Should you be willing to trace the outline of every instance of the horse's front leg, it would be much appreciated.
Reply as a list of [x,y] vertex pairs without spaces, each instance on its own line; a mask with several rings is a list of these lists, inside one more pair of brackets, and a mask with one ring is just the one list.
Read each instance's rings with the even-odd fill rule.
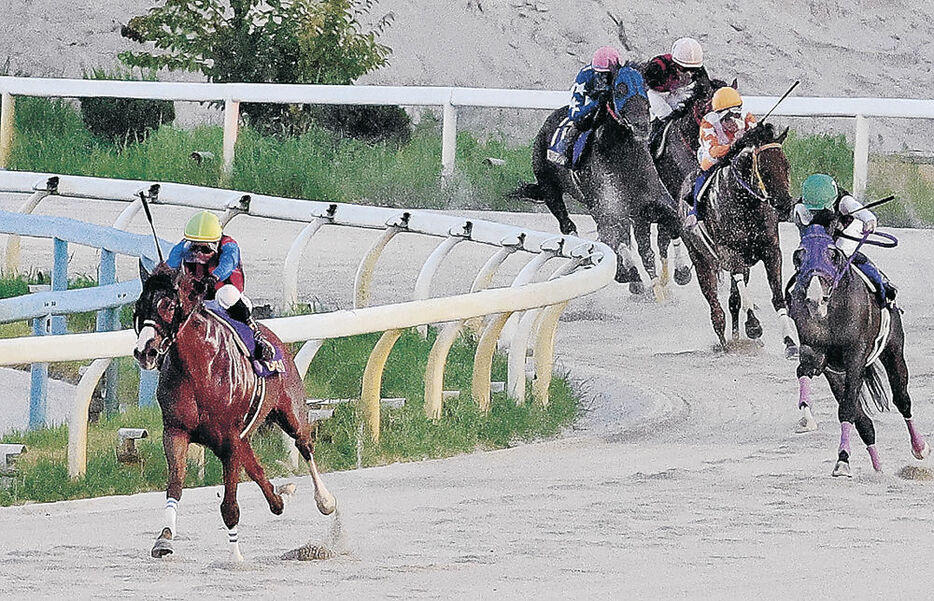
[[732,339],[736,342],[739,338],[739,317],[742,305],[742,301],[735,275],[731,274],[730,291],[728,302],[728,308],[731,319],[731,327]]
[[837,461],[831,476],[853,477],[849,462],[850,454],[850,437],[854,424],[867,449],[875,471],[882,471],[875,445],[875,434],[872,422],[859,404],[859,394],[863,381],[863,367],[860,357],[850,358],[843,374],[827,374],[827,378],[838,401],[838,416],[841,427],[841,435]]
[[[760,338],[763,334],[761,323],[755,313],[755,308],[749,301],[747,287],[749,276],[749,269],[747,268],[737,272],[732,273],[733,282],[737,289],[740,304],[739,311],[741,316],[745,316],[746,320],[744,324],[745,332],[748,338],[754,340]],[[738,329],[735,324],[734,330]]]
[[785,347],[785,355],[787,359],[792,360],[798,357],[799,350],[796,341],[796,328],[791,318],[788,314],[783,288],[782,277],[782,260],[780,250],[768,254],[763,260],[769,285],[772,295],[771,301],[774,309],[777,313],[782,326],[783,340]]
[[240,463],[240,455],[234,448],[225,449],[219,457],[222,463],[225,490],[221,506],[221,514],[228,531],[228,540],[233,561],[238,563],[243,561],[243,557],[240,551],[238,537],[238,527],[240,512],[237,500],[237,488],[239,479]]
[[163,444],[168,470],[168,483],[166,495],[165,514],[165,525],[151,551],[152,558],[160,558],[174,553],[172,542],[176,534],[177,507],[182,494],[187,464],[187,452],[190,442],[190,438],[187,432],[176,429],[165,429],[163,436]]
[[706,259],[702,259],[698,253],[694,253],[694,264],[696,268],[698,283],[705,298],[710,308],[710,317],[713,328],[719,340],[722,349],[727,351],[727,343],[725,337],[725,315],[718,298],[718,290],[717,271],[710,265]]
[[[640,217],[633,219],[633,230],[639,254],[641,257],[643,265],[651,281],[656,301],[661,302],[668,296],[665,287],[667,283],[667,275],[665,282],[661,281],[657,275],[656,266],[656,257],[651,242],[651,223],[646,219]],[[663,264],[663,273],[667,273],[667,264]]]
[[594,214],[599,239],[613,250],[617,257],[616,281],[620,283],[630,283],[630,291],[634,293],[641,293],[642,283],[637,269],[633,263],[629,248],[629,232],[630,224],[628,219],[606,215],[597,209]]

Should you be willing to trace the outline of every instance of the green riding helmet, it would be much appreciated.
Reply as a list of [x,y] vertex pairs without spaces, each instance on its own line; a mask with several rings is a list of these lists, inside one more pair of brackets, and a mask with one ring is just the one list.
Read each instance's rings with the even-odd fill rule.
[[802,200],[805,207],[812,211],[828,209],[832,209],[838,197],[838,188],[836,183],[831,176],[823,174],[812,174],[803,182],[802,189]]

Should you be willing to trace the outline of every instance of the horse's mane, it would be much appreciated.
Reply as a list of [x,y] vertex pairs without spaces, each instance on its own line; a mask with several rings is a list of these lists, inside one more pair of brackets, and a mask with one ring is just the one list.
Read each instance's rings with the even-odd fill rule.
[[144,281],[143,288],[144,291],[167,290],[173,289],[177,271],[169,267],[164,263],[160,263],[152,272],[149,277]]
[[746,132],[740,140],[736,142],[725,157],[720,162],[725,164],[732,160],[745,149],[750,148],[754,148],[778,141],[780,135],[776,135],[774,124],[770,123],[766,123],[756,126]]

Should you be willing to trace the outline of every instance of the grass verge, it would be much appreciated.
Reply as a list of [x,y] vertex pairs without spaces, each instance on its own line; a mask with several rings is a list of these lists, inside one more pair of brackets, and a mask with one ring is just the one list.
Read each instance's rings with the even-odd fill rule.
[[[475,343],[464,336],[451,349],[445,381],[446,389],[462,391],[459,398],[446,401],[440,421],[426,419],[423,409],[423,374],[434,333],[425,341],[414,330],[404,333],[389,358],[383,380],[383,396],[407,398],[404,408],[383,410],[380,443],[372,443],[362,432],[362,418],[355,404],[339,404],[332,418],[320,423],[317,434],[316,458],[323,470],[332,471],[397,462],[437,458],[480,450],[503,448],[515,442],[553,437],[576,418],[579,404],[566,379],[556,377],[552,382],[549,407],[542,408],[530,402],[520,407],[500,393],[494,396],[490,413],[482,414],[470,396],[471,369]],[[0,505],[43,502],[165,489],[166,466],[162,451],[162,428],[159,408],[133,408],[90,425],[87,475],[73,482],[67,477],[67,426],[6,435],[1,441],[26,444],[27,452],[18,463],[19,472],[0,489]],[[379,335],[374,334],[327,341],[310,366],[305,386],[310,397],[351,398],[359,396],[363,366]],[[269,477],[288,475],[287,451],[277,427],[262,428],[253,438],[253,444]],[[141,459],[140,465],[123,465],[116,459],[117,429],[121,427],[146,427],[151,435],[138,443]],[[213,485],[222,483],[221,463],[208,451],[203,481],[194,466],[189,466],[186,486]],[[496,356],[493,367],[493,380],[505,380],[505,356]],[[133,404],[136,396],[130,381],[122,391]]]
[[[313,129],[301,137],[283,139],[264,136],[244,127],[239,138],[233,174],[228,181],[221,177],[222,131],[220,127],[202,127],[186,130],[163,125],[144,141],[121,146],[97,139],[87,131],[76,108],[67,101],[22,97],[16,101],[16,135],[10,168],[89,176],[168,181],[207,186],[221,185],[258,193],[330,201],[427,208],[512,210],[538,210],[537,205],[505,198],[521,181],[531,181],[531,142],[516,146],[497,136],[482,140],[466,131],[458,132],[456,176],[442,191],[440,184],[441,125],[430,116],[422,119],[407,145],[373,144],[338,137],[323,129]],[[870,193],[875,196],[891,190],[900,195],[902,208],[891,207],[881,212],[883,217],[894,219],[893,225],[934,224],[934,178],[912,177],[903,173],[908,167],[896,157],[873,156],[871,160]],[[830,173],[847,188],[852,186],[853,152],[844,135],[797,135],[792,132],[785,146],[791,164],[792,190],[796,192],[807,175],[817,172]],[[209,151],[215,158],[199,164],[188,158],[193,151]],[[505,160],[505,165],[488,165],[487,157]]]

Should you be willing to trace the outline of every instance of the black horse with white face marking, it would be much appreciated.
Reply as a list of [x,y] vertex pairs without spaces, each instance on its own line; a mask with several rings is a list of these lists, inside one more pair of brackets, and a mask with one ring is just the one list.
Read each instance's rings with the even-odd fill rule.
[[795,251],[793,258],[797,271],[786,292],[789,314],[796,324],[801,344],[797,373],[802,385],[802,403],[807,404],[807,379],[821,374],[825,376],[838,403],[838,415],[841,426],[841,440],[833,476],[850,476],[850,430],[855,426],[870,455],[874,469],[882,471],[875,448],[875,434],[872,420],[867,414],[866,394],[860,394],[865,382],[868,395],[880,410],[887,405],[880,376],[887,375],[894,403],[906,421],[914,456],[922,460],[929,452],[929,447],[913,424],[908,386],[908,371],[904,357],[904,334],[900,310],[881,307],[875,296],[875,292],[866,284],[822,225],[810,225],[803,234],[801,246]]
[[[617,71],[611,100],[601,107],[590,150],[582,157],[576,171],[555,164],[547,159],[547,150],[555,131],[567,115],[567,107],[556,110],[546,120],[533,143],[532,160],[537,182],[525,185],[511,195],[538,200],[543,200],[557,219],[562,233],[576,232],[576,228],[570,219],[563,196],[568,193],[588,208],[596,223],[600,240],[615,250],[618,257],[616,281],[629,282],[632,293],[642,293],[643,284],[630,252],[631,229],[633,220],[640,219],[657,222],[680,236],[681,227],[675,202],[661,183],[646,144],[649,132],[648,102],[641,72],[628,62]],[[657,279],[653,253],[649,261],[643,255],[643,263],[650,278]]]

